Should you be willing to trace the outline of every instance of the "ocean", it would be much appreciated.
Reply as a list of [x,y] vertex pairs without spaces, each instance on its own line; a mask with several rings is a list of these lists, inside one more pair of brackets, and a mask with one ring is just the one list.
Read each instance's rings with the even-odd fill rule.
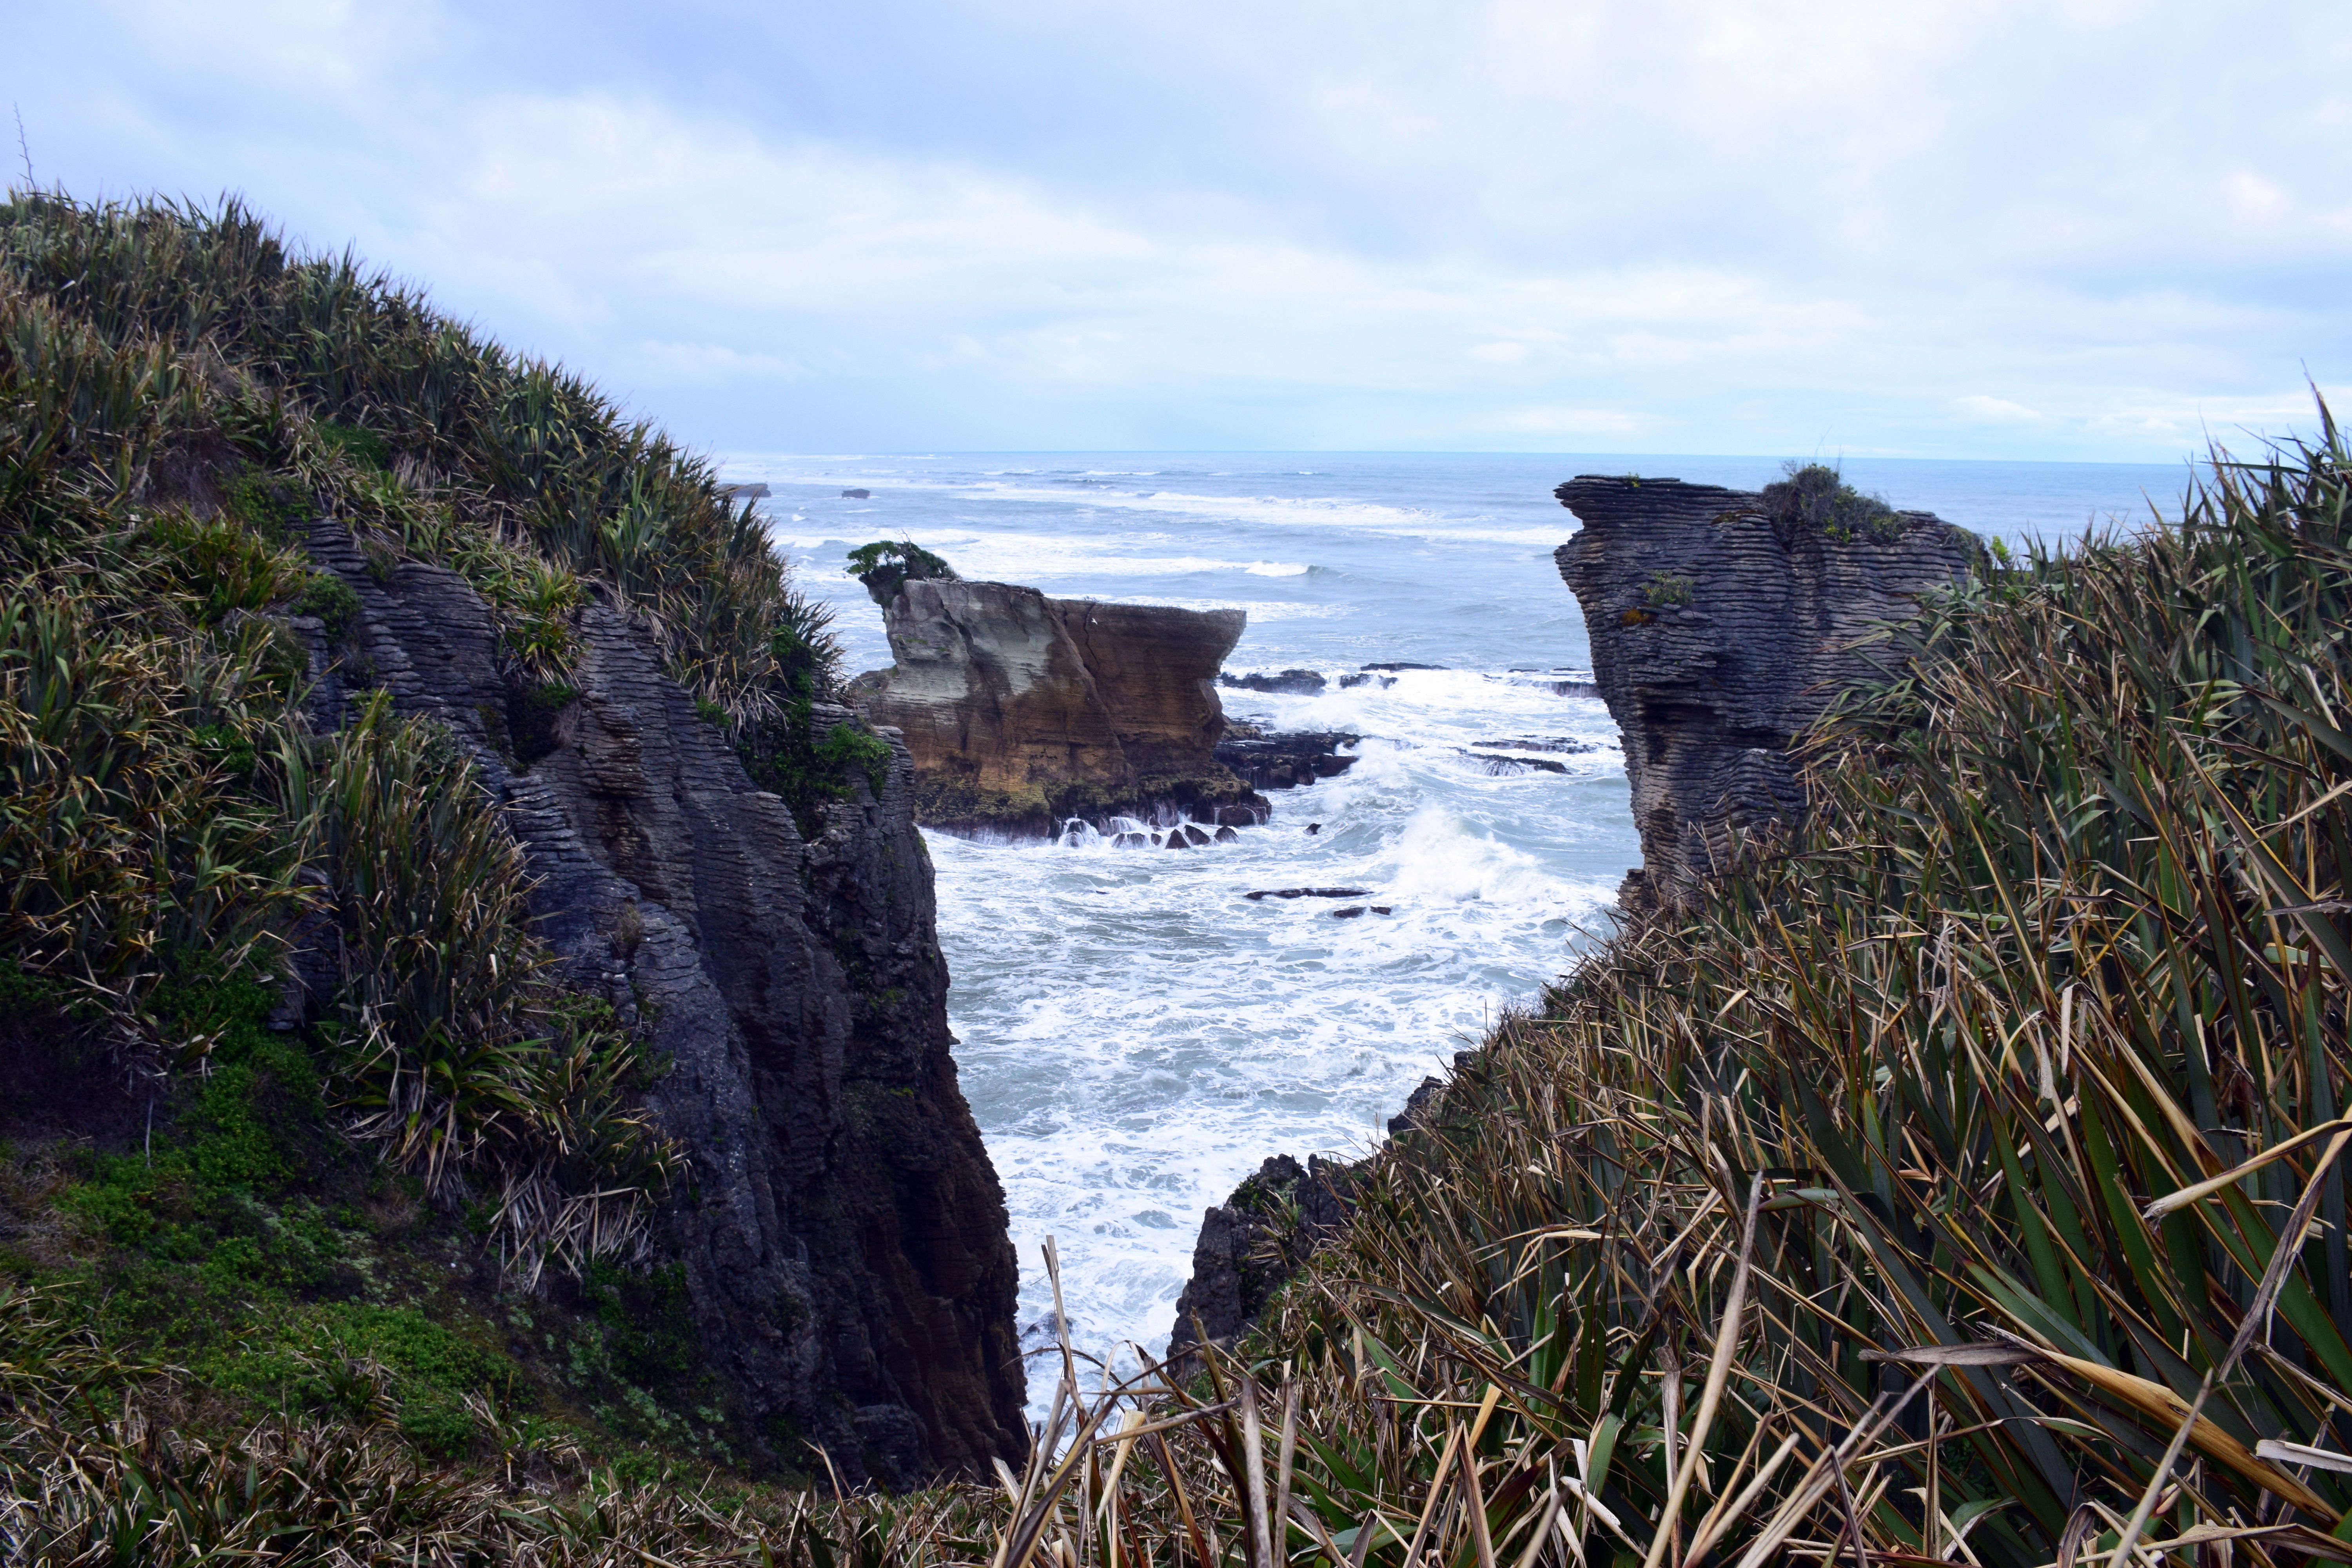
[[[875,539],[912,539],[971,577],[1035,585],[1053,595],[1245,609],[1248,626],[1226,667],[1236,673],[1307,667],[1332,679],[1318,698],[1225,691],[1227,714],[1286,729],[1345,730],[1365,737],[1349,773],[1293,792],[1271,792],[1273,820],[1233,844],[1181,854],[1108,846],[984,845],[930,833],[961,1079],[1004,1186],[1023,1268],[1022,1327],[1033,1350],[1052,1340],[1042,1243],[1055,1237],[1073,1340],[1096,1353],[1164,1347],[1202,1215],[1271,1153],[1360,1155],[1417,1084],[1568,967],[1578,946],[1606,931],[1613,890],[1639,858],[1617,732],[1601,701],[1557,689],[1590,672],[1581,616],[1550,557],[1576,526],[1550,489],[1576,473],[1637,473],[1753,489],[1779,476],[1778,458],[1601,456],[1086,453],[824,457],[732,454],[725,477],[772,487],[762,510],[805,591],[832,604],[853,672],[889,663],[879,612],[842,567],[847,550]],[[2188,468],[2160,466],[1847,459],[1844,475],[1860,488],[2016,544],[2145,522],[2150,499],[2174,511]],[[1305,886],[1359,887],[1391,913],[1337,920],[1332,900],[1247,900],[1249,890]],[[1530,741],[1567,771],[1502,767],[1475,753]],[[1381,663],[1436,666],[1344,690],[1336,678]]]

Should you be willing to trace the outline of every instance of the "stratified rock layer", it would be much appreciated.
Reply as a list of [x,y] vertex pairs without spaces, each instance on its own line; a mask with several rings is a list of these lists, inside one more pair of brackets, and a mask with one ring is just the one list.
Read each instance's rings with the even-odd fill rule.
[[1667,479],[1578,476],[1555,492],[1584,526],[1555,553],[1561,574],[1582,605],[1600,691],[1621,729],[1644,861],[1621,895],[1629,907],[1679,903],[1728,853],[1734,833],[1797,817],[1804,802],[1785,749],[1842,689],[1876,675],[1880,663],[1859,642],[1878,625],[1908,616],[1919,593],[1958,577],[1981,552],[1975,537],[1925,512],[1895,512],[1881,526],[1840,537],[1769,515],[1763,496]]
[[[719,731],[698,716],[691,695],[664,678],[651,633],[616,607],[593,603],[579,615],[576,699],[551,716],[502,680],[488,606],[454,573],[407,563],[377,578],[340,524],[322,521],[310,532],[311,553],[360,594],[353,656],[319,688],[314,721],[338,724],[351,673],[390,689],[398,710],[437,717],[467,746],[540,879],[532,904],[572,982],[601,991],[676,1064],[648,1094],[658,1124],[686,1150],[691,1165],[665,1219],[665,1249],[685,1265],[699,1339],[748,1442],[798,1468],[812,1462],[794,1436],[822,1443],[841,1473],[898,1487],[1024,1452],[1024,1380],[1013,1319],[1017,1273],[1001,1189],[956,1079],[929,858],[910,816],[911,760],[898,744],[878,798],[863,779],[806,841],[782,801],[755,787]],[[845,709],[818,710],[819,724],[856,723]]]
[[898,728],[916,767],[916,814],[927,826],[1015,837],[1049,837],[1074,816],[1103,825],[1118,815],[1237,824],[1264,820],[1266,805],[1213,756],[1225,724],[1213,679],[1245,624],[1244,613],[1051,599],[1034,588],[993,583],[910,579],[884,611],[895,666],[853,681],[850,699],[872,723]]

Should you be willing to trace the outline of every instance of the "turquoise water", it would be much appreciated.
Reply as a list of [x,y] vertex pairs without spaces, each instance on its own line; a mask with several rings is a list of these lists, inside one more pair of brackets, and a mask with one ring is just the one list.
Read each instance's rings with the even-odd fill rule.
[[[1024,1321],[1040,1335],[1049,1310],[1037,1247],[1056,1237],[1075,1335],[1096,1349],[1164,1342],[1201,1215],[1272,1152],[1360,1153],[1417,1081],[1563,968],[1638,856],[1616,733],[1600,702],[1554,691],[1590,659],[1580,616],[1550,557],[1576,525],[1549,491],[1574,473],[1638,473],[1754,489],[1780,474],[1778,458],[1576,456],[1090,453],[730,458],[727,476],[772,486],[765,514],[808,590],[833,602],[854,670],[887,664],[879,613],[840,568],[846,550],[876,538],[912,538],[970,576],[1033,584],[1055,595],[1247,610],[1231,670],[1310,667],[1333,677],[1380,661],[1444,666],[1314,699],[1226,692],[1229,714],[1365,735],[1361,761],[1344,778],[1276,795],[1274,821],[1236,845],[1196,852],[992,846],[931,835],[962,1080],[1003,1182],[1024,1267]],[[2146,494],[2173,507],[2187,470],[2157,467],[1854,459],[1843,470],[1861,488],[2011,542],[2061,540],[2147,518]],[[1338,921],[1320,900],[1246,900],[1246,890],[1302,885],[1366,887],[1392,914]],[[1469,751],[1519,738],[1590,745],[1552,753],[1570,772],[1494,772]]]

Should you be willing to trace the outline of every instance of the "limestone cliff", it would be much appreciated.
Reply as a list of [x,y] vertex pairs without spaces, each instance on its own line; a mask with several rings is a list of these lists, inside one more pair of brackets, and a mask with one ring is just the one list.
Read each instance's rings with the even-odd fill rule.
[[1644,476],[1579,476],[1555,491],[1583,526],[1555,555],[1560,573],[1582,605],[1599,689],[1621,730],[1645,865],[1628,878],[1623,899],[1630,907],[1678,902],[1726,852],[1735,831],[1795,817],[1804,804],[1785,749],[1843,688],[1876,673],[1871,650],[1853,646],[1875,626],[1908,615],[1919,593],[1959,576],[1982,552],[1975,537],[1925,512],[1894,510],[1843,491],[1839,512],[1800,482],[1826,469],[1805,469],[1796,480],[1757,494]]
[[915,815],[928,826],[1016,837],[1048,837],[1073,816],[1101,823],[1115,815],[1182,816],[1222,825],[1263,821],[1266,805],[1213,756],[1225,723],[1213,680],[1243,630],[1244,613],[1051,599],[1034,588],[991,583],[910,578],[884,610],[894,668],[860,676],[850,687],[850,700],[872,723],[898,728],[915,765]]
[[[911,761],[898,743],[878,795],[862,779],[806,840],[782,800],[756,789],[723,735],[662,672],[651,632],[601,601],[580,613],[573,699],[551,715],[522,700],[502,677],[488,606],[456,574],[412,563],[373,571],[339,523],[312,527],[310,553],[359,594],[362,610],[350,658],[321,675],[313,721],[335,725],[352,676],[390,689],[399,710],[436,716],[468,747],[541,880],[532,901],[572,982],[606,994],[675,1066],[648,1093],[659,1126],[687,1150],[691,1166],[664,1219],[663,1251],[684,1264],[698,1335],[748,1443],[797,1467],[812,1462],[797,1438],[822,1443],[844,1476],[903,1486],[950,1469],[985,1476],[991,1459],[1024,1451],[1024,1381],[1014,1326],[1016,1273],[1002,1192],[956,1079],[928,857],[910,814]],[[844,709],[818,710],[821,725],[856,722]]]

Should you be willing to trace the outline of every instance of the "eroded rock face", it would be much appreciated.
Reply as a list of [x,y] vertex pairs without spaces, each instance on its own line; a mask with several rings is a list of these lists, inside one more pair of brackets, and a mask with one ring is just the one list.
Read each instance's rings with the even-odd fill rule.
[[1245,624],[1244,613],[1051,599],[1034,588],[993,583],[910,579],[884,611],[895,666],[853,681],[850,699],[870,721],[900,729],[916,768],[916,815],[928,826],[1027,837],[1050,837],[1072,816],[1103,823],[1114,815],[1192,816],[1213,823],[1263,821],[1266,807],[1213,754],[1225,725],[1213,680]]
[[1179,1298],[1168,1352],[1172,1362],[1203,1340],[1229,1348],[1312,1252],[1345,1223],[1350,1210],[1351,1166],[1312,1154],[1305,1166],[1286,1153],[1271,1157],[1222,1205],[1205,1210],[1193,1257],[1193,1273]]
[[[823,1443],[841,1472],[897,1487],[950,1471],[985,1476],[991,1458],[1022,1455],[1024,1378],[1013,1318],[1017,1274],[1001,1189],[958,1084],[943,1003],[949,977],[936,938],[930,864],[911,816],[912,759],[894,735],[887,784],[828,808],[823,833],[804,841],[782,801],[755,788],[723,736],[663,674],[651,634],[615,607],[593,603],[580,615],[576,699],[551,714],[530,705],[501,679],[488,606],[452,572],[404,563],[379,583],[339,524],[321,521],[309,540],[313,556],[358,592],[363,608],[343,674],[320,685],[313,718],[338,724],[352,677],[390,689],[398,710],[436,716],[468,747],[541,880],[531,901],[572,983],[604,993],[629,1021],[649,1016],[654,1047],[676,1063],[647,1096],[659,1125],[687,1150],[691,1165],[665,1216],[664,1251],[684,1263],[699,1337],[749,1443],[797,1468],[811,1462],[793,1436]],[[845,709],[819,710],[819,723],[856,723]]]
[[1785,749],[1842,689],[1878,674],[1871,650],[1851,647],[1878,624],[1908,616],[1919,593],[1960,576],[1982,552],[1974,536],[1926,512],[1891,512],[1874,528],[1829,531],[1771,515],[1761,494],[1651,478],[1578,476],[1555,492],[1584,526],[1555,552],[1560,573],[1583,606],[1600,692],[1621,728],[1645,866],[1629,876],[1622,899],[1630,908],[1679,902],[1728,852],[1734,832],[1797,817],[1804,804]]

